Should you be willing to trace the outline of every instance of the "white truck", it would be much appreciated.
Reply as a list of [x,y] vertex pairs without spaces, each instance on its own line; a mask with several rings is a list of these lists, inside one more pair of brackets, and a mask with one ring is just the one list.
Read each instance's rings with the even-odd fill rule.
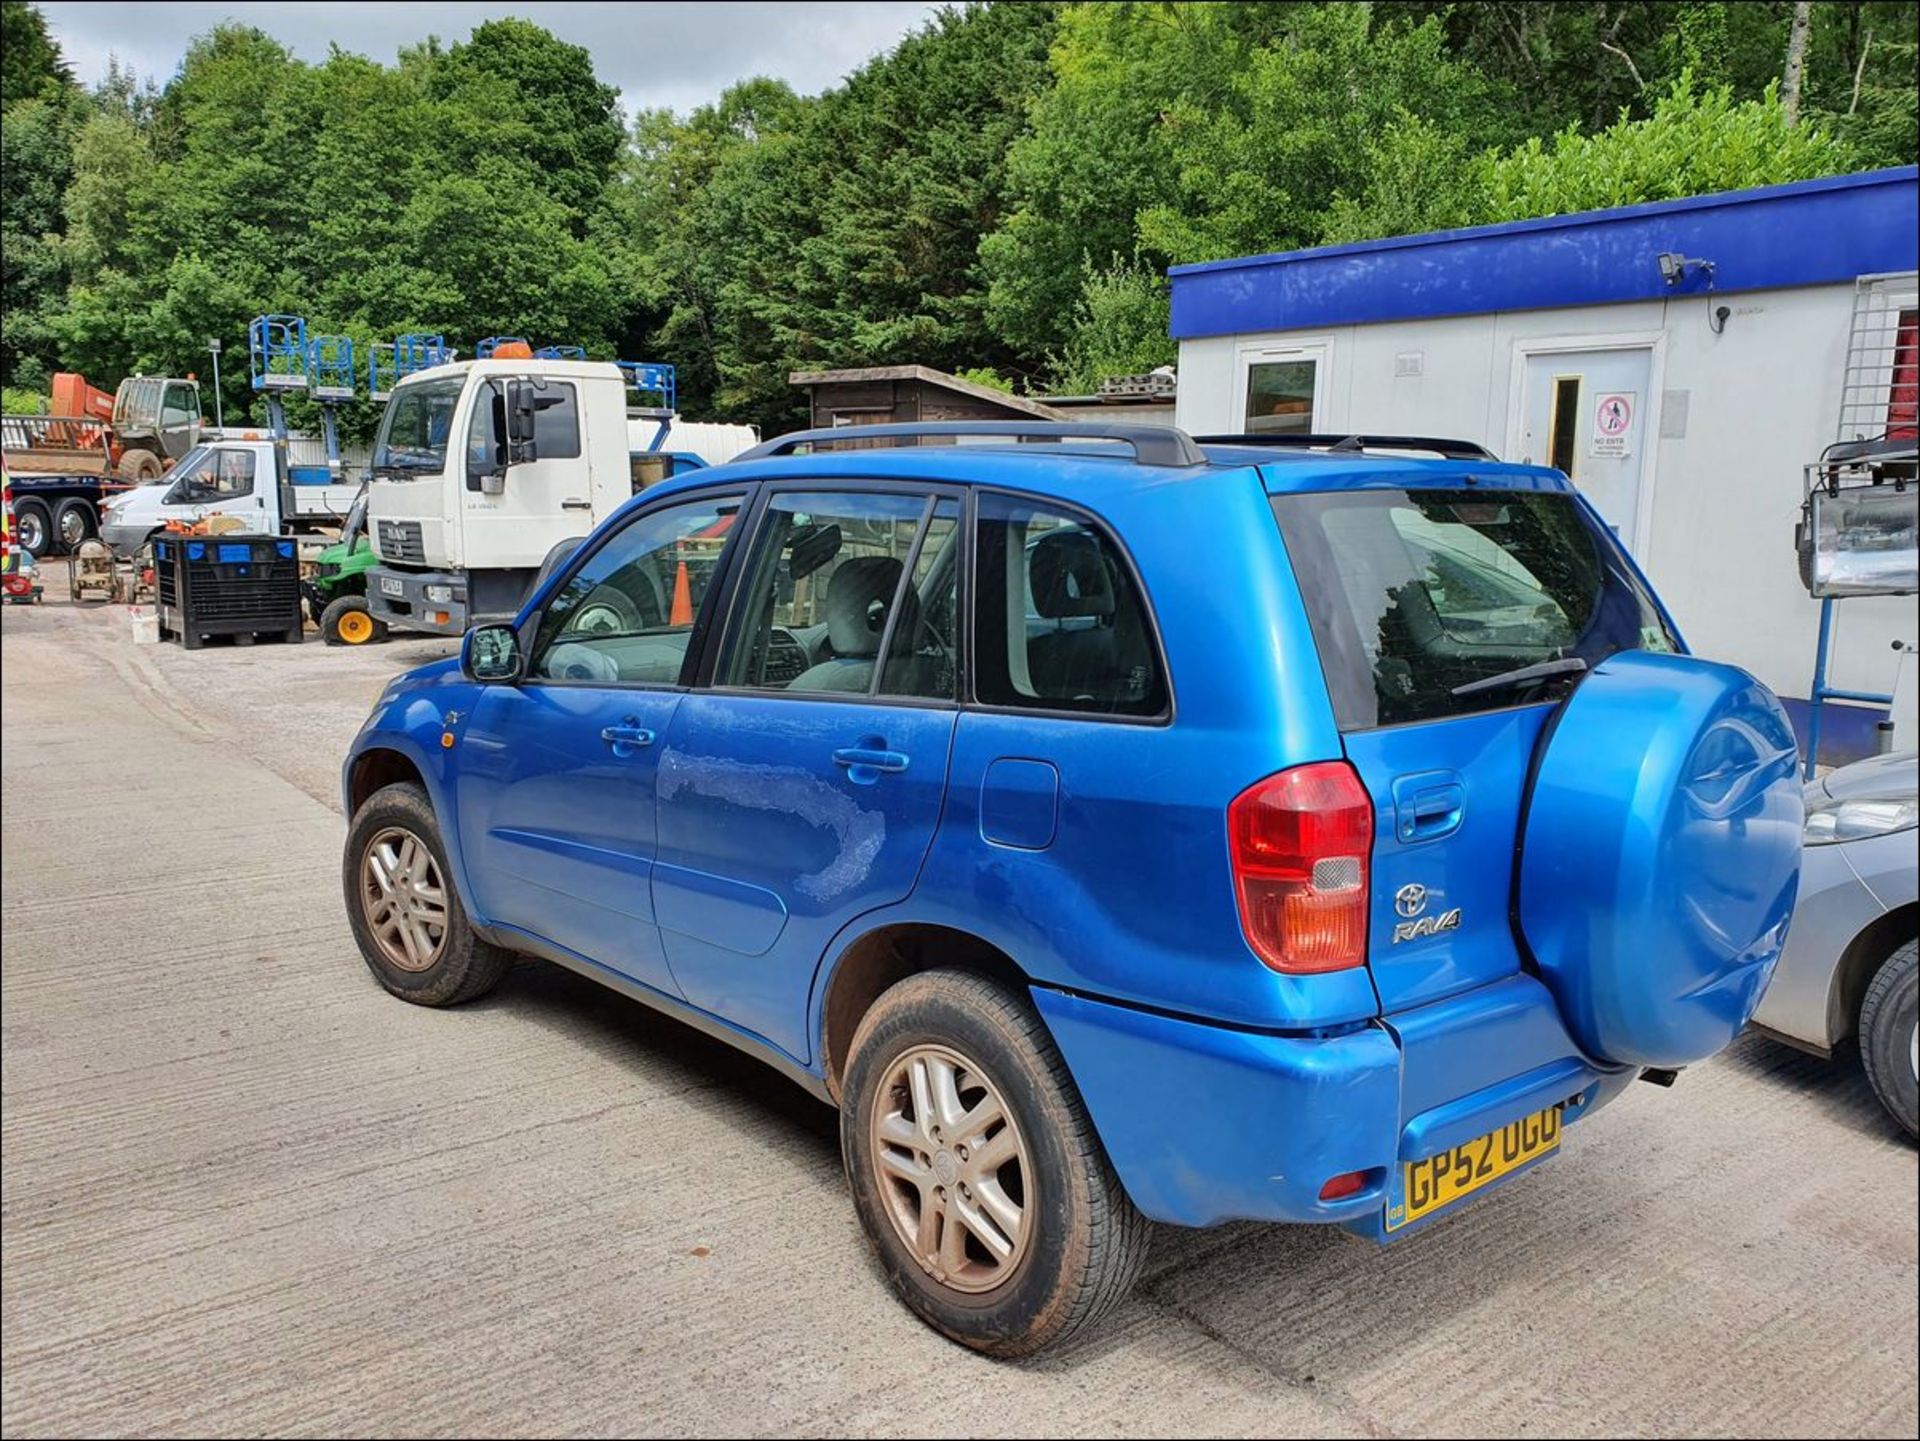
[[249,533],[294,534],[340,525],[355,497],[358,484],[294,483],[289,477],[286,446],[265,431],[231,427],[209,431],[160,478],[120,493],[101,504],[100,537],[119,555],[131,557],[171,520],[190,524],[217,513],[239,516]]
[[758,442],[751,426],[689,424],[664,411],[628,411],[626,379],[613,363],[520,358],[464,361],[414,372],[395,385],[373,449],[368,498],[368,532],[379,563],[368,573],[367,598],[372,616],[392,627],[455,635],[480,622],[509,618],[517,611],[545,558],[559,542],[579,538],[639,490],[678,471],[721,462]]

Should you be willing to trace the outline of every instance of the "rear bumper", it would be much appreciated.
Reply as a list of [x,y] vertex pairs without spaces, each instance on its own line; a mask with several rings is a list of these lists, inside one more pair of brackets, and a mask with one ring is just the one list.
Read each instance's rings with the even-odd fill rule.
[[[1618,1094],[1637,1072],[1597,1066],[1578,1053],[1546,988],[1529,976],[1517,976],[1333,1037],[1288,1037],[1237,1031],[1038,988],[1033,996],[1075,1078],[1115,1168],[1137,1207],[1157,1221],[1200,1227],[1238,1219],[1344,1224],[1363,1234],[1384,1237],[1384,1209],[1397,1199],[1404,1166],[1562,1101],[1570,1124]],[[1327,1179],[1355,1171],[1367,1173],[1365,1189],[1337,1202],[1318,1199]]]

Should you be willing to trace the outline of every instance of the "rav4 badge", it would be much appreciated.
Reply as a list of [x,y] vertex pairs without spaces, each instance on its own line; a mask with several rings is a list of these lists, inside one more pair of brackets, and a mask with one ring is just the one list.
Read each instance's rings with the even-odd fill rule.
[[1409,883],[1395,892],[1395,909],[1400,916],[1409,918],[1395,924],[1390,945],[1458,929],[1461,923],[1461,909],[1456,907],[1433,915],[1421,915],[1428,902],[1427,887],[1418,883]]

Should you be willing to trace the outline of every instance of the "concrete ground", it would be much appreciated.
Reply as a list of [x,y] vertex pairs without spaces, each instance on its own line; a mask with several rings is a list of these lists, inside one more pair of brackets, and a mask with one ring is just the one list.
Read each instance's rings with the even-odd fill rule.
[[420,640],[352,653],[307,645],[199,652],[131,644],[125,610],[70,608],[55,574],[46,606],[3,611],[4,1177],[0,1189],[0,1427],[7,1434],[535,1434],[1916,1435],[1916,1155],[1870,1097],[1855,1059],[1828,1066],[1751,1036],[1668,1091],[1644,1085],[1570,1133],[1562,1157],[1450,1221],[1385,1251],[1332,1231],[1248,1226],[1157,1234],[1148,1276],[1118,1317],[1083,1345],[1024,1364],[993,1363],[944,1343],[893,1301],[864,1247],[844,1189],[832,1115],[751,1061],[565,972],[528,962],[489,1000],[444,1013],[398,1004],[372,981],[349,938],[339,892],[338,758],[385,677],[450,647]]

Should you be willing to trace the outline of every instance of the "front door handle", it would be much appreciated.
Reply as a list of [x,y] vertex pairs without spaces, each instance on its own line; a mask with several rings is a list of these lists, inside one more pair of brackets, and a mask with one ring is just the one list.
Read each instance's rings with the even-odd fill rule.
[[877,772],[896,773],[903,772],[908,768],[909,758],[906,754],[889,750],[860,747],[835,749],[833,759],[836,764],[852,771],[860,769]]
[[612,748],[616,756],[624,757],[632,754],[634,750],[651,745],[655,738],[654,731],[629,723],[602,728],[601,736]]

